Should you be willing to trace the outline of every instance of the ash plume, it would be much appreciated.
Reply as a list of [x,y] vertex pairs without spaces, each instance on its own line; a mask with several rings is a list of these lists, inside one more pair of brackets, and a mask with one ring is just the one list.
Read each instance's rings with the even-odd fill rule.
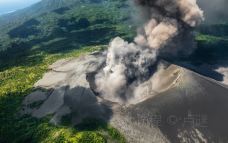
[[192,28],[200,24],[203,19],[203,12],[198,6],[195,0],[135,0],[134,5],[141,11],[141,15],[145,20],[144,24],[140,26],[137,30],[137,35],[132,43],[129,43],[118,37],[111,41],[107,54],[106,66],[104,67],[103,71],[98,74],[96,78],[97,91],[101,93],[103,97],[113,101],[122,103],[127,102],[129,98],[134,98],[133,92],[131,92],[134,88],[136,86],[143,81],[149,78],[151,73],[150,69],[156,61],[158,53],[159,55],[166,48],[165,52],[172,53],[178,53],[178,48],[185,48],[186,41],[192,41],[190,34]]
[[130,97],[125,93],[130,90],[129,86],[131,86],[128,84],[135,84],[144,80],[150,77],[150,66],[154,64],[156,60],[157,53],[156,50],[150,49],[146,47],[142,47],[137,45],[133,43],[129,43],[118,37],[117,37],[110,43],[107,55],[106,64],[105,68],[104,66],[103,72],[99,73],[96,77],[96,84],[98,88],[97,90],[102,93],[103,97],[109,99],[109,100],[121,103],[123,101],[127,101]]

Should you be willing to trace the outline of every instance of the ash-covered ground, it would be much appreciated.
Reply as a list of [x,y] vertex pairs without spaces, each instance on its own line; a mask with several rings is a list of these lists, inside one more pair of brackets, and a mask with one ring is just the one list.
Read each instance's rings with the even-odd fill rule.
[[[95,53],[78,58],[58,61],[50,66],[50,71],[44,75],[45,76],[34,85],[38,89],[26,97],[23,103],[23,108],[21,113],[25,114],[29,114],[35,117],[40,118],[44,117],[48,115],[53,115],[50,122],[56,124],[61,124],[61,118],[66,115],[71,115],[72,126],[79,123],[84,119],[90,118],[103,120],[119,130],[126,138],[128,142],[144,143],[159,142],[227,142],[228,140],[226,134],[228,127],[226,123],[228,117],[226,114],[228,110],[228,95],[227,97],[228,90],[227,86],[212,79],[200,75],[196,73],[176,65],[171,64],[162,60],[158,61],[156,65],[159,67],[153,75],[131,90],[131,95],[123,102],[112,101],[112,98],[107,98],[96,90],[95,76],[102,70],[105,64],[105,53]],[[41,103],[35,107],[30,106],[35,103]]]

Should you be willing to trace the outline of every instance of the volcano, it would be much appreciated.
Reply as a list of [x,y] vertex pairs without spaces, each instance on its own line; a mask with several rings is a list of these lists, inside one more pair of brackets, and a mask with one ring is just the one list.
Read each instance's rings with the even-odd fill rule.
[[145,18],[142,24],[138,27],[137,34],[132,42],[128,42],[119,37],[114,38],[110,43],[107,51],[101,52],[95,52],[89,55],[85,55],[75,59],[67,59],[59,61],[50,66],[50,71],[44,75],[44,77],[35,84],[37,90],[26,97],[23,103],[21,114],[28,114],[40,119],[49,115],[53,115],[50,122],[54,124],[61,124],[62,119],[66,116],[70,117],[71,125],[77,125],[88,119],[92,119],[101,120],[111,125],[117,129],[125,136],[127,141],[131,143],[136,143],[189,142],[228,142],[226,134],[228,127],[226,123],[228,116],[225,114],[228,109],[227,103],[228,97],[228,86],[192,71],[188,69],[163,60],[163,55],[170,57],[188,56],[197,48],[194,41],[194,33],[193,29],[205,19],[202,11],[195,0],[165,1],[155,0],[135,0],[135,5],[141,12],[141,17]]
[[[37,118],[41,118],[49,115],[53,115],[50,122],[56,124],[60,124],[63,116],[70,115],[72,124],[76,125],[88,118],[103,120],[119,130],[126,138],[128,142],[134,143],[169,142],[227,142],[228,140],[226,135],[228,127],[226,123],[228,117],[226,114],[228,110],[228,86],[214,80],[177,65],[172,64],[162,60],[158,61],[157,66],[162,64],[164,68],[158,68],[156,73],[133,89],[132,98],[125,100],[125,104],[121,104],[109,98],[105,98],[96,92],[95,76],[105,64],[105,53],[95,52],[75,59],[67,59],[58,61],[49,67],[50,71],[45,74],[42,79],[35,84],[36,90],[24,99],[21,114],[29,114]],[[39,106],[33,107],[34,103]]]

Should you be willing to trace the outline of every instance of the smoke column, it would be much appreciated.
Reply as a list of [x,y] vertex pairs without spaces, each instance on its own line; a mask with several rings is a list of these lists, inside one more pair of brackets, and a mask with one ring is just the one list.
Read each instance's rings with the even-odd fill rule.
[[128,99],[134,98],[131,92],[133,88],[143,81],[149,78],[151,73],[150,69],[156,61],[157,56],[164,47],[168,46],[170,52],[175,51],[176,53],[176,47],[183,47],[176,44],[181,41],[180,37],[188,37],[189,30],[201,23],[203,19],[203,13],[196,3],[196,0],[135,0],[134,3],[137,8],[141,11],[141,16],[146,19],[144,24],[137,29],[137,35],[133,43],[129,43],[118,37],[112,40],[109,46],[107,53],[106,65],[103,70],[103,71],[96,75],[96,79],[97,91],[101,93],[103,97],[107,99],[115,102],[124,103],[128,101]]

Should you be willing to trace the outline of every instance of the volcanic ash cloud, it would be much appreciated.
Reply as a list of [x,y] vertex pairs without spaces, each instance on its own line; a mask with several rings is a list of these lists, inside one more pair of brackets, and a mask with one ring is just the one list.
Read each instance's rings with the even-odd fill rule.
[[156,50],[145,48],[147,47],[141,47],[133,43],[129,43],[118,37],[117,37],[110,43],[107,55],[106,64],[106,65],[101,73],[97,74],[96,79],[96,84],[98,88],[98,91],[101,92],[104,97],[112,101],[119,102],[121,102],[128,99],[128,98],[125,92],[128,90],[129,86],[130,83],[135,82],[139,82],[144,80],[150,76],[150,72],[149,67],[155,63],[156,59]]
[[159,51],[169,44],[170,45],[175,45],[171,47],[173,48],[177,47],[173,39],[180,37],[182,33],[188,33],[189,29],[191,29],[199,24],[203,19],[203,13],[196,3],[196,0],[135,0],[134,3],[137,8],[140,9],[145,21],[143,25],[137,29],[137,35],[133,43],[129,43],[118,37],[113,39],[110,44],[107,55],[106,65],[101,73],[97,74],[96,79],[97,91],[101,93],[103,97],[116,102],[125,102],[134,95],[128,93],[132,90],[132,87],[136,86],[143,81],[147,79],[151,76],[150,66],[153,66],[156,61],[156,58],[159,53]]

